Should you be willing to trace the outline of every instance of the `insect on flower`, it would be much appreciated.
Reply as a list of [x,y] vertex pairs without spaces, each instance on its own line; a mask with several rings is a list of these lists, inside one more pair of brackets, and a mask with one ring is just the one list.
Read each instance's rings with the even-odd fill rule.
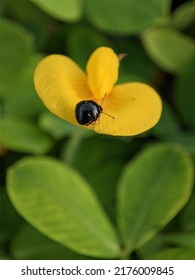
[[108,114],[103,111],[102,105],[106,96],[106,94],[105,94],[102,100],[101,106],[94,101],[92,100],[87,100],[79,102],[76,106],[75,111],[75,115],[77,120],[79,124],[84,125],[88,125],[93,123],[100,118],[101,113],[103,113],[112,118],[115,119],[114,117]]
[[98,133],[111,135],[128,136],[136,135],[144,132],[156,125],[160,118],[162,110],[162,105],[161,98],[153,88],[146,84],[138,82],[130,82],[117,85],[119,64],[124,56],[124,54],[118,56],[111,48],[105,47],[99,47],[93,52],[88,61],[86,67],[86,73],[71,59],[67,56],[55,54],[47,56],[37,66],[35,71],[34,80],[35,88],[42,101],[48,109],[59,117],[77,126],[83,126],[87,129],[91,129]]

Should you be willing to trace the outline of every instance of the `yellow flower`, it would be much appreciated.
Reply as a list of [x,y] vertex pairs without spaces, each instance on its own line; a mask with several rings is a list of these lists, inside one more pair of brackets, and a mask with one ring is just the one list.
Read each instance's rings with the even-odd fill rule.
[[42,60],[38,65],[35,72],[34,81],[36,90],[42,101],[49,110],[61,118],[75,125],[80,125],[77,120],[75,114],[75,109],[77,104],[82,101],[92,100],[101,106],[103,110],[97,120],[88,125],[83,126],[98,133],[105,134],[125,136],[135,135],[143,132],[153,127],[159,120],[162,109],[161,99],[154,89],[143,83],[133,82],[115,85],[118,79],[119,57],[115,54],[113,50],[107,47],[100,47],[94,51],[87,62],[86,73],[69,57],[61,55],[50,55]]

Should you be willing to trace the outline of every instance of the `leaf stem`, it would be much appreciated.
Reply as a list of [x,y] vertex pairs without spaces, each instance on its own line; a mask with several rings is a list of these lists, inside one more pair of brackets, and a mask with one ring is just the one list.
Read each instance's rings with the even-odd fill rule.
[[82,134],[79,132],[77,133],[75,133],[70,139],[67,144],[66,148],[65,157],[64,156],[65,160],[65,161],[68,165],[72,165],[74,161],[75,155],[80,144],[82,138]]

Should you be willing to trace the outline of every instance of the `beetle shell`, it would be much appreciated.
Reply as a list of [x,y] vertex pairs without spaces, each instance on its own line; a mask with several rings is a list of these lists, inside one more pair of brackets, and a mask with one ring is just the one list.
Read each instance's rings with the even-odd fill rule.
[[75,115],[77,120],[79,124],[83,125],[87,125],[91,124],[97,120],[100,116],[103,110],[101,106],[92,100],[85,100],[87,101],[82,101],[77,104],[75,108]]

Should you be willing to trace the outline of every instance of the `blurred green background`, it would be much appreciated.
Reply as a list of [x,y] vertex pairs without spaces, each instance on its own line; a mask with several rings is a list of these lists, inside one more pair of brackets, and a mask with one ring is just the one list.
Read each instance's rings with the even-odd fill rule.
[[[195,259],[195,191],[193,191],[193,177],[195,157],[195,60],[195,1],[157,0],[140,1],[130,0],[31,0],[1,0],[0,46],[1,79],[0,94],[1,116],[1,138],[0,143],[1,165],[1,230],[1,259],[76,259],[105,258],[159,259]],[[133,137],[117,137],[98,135],[93,132],[73,126],[51,114],[42,104],[35,92],[33,82],[33,73],[38,62],[46,55],[56,53],[64,54],[71,57],[84,69],[90,55],[98,46],[109,46],[117,53],[125,53],[129,55],[121,62],[119,83],[133,81],[145,82],[155,88],[163,99],[163,112],[160,122],[152,129],[144,134]],[[113,248],[109,247],[108,241],[98,240],[95,231],[106,237],[112,235]],[[46,216],[51,218],[51,224],[46,220]],[[82,218],[76,223],[80,212]],[[65,203],[62,207],[65,212],[57,205]],[[57,180],[52,181],[49,174]],[[94,227],[94,233],[89,229]],[[91,244],[86,243],[90,238]]]

